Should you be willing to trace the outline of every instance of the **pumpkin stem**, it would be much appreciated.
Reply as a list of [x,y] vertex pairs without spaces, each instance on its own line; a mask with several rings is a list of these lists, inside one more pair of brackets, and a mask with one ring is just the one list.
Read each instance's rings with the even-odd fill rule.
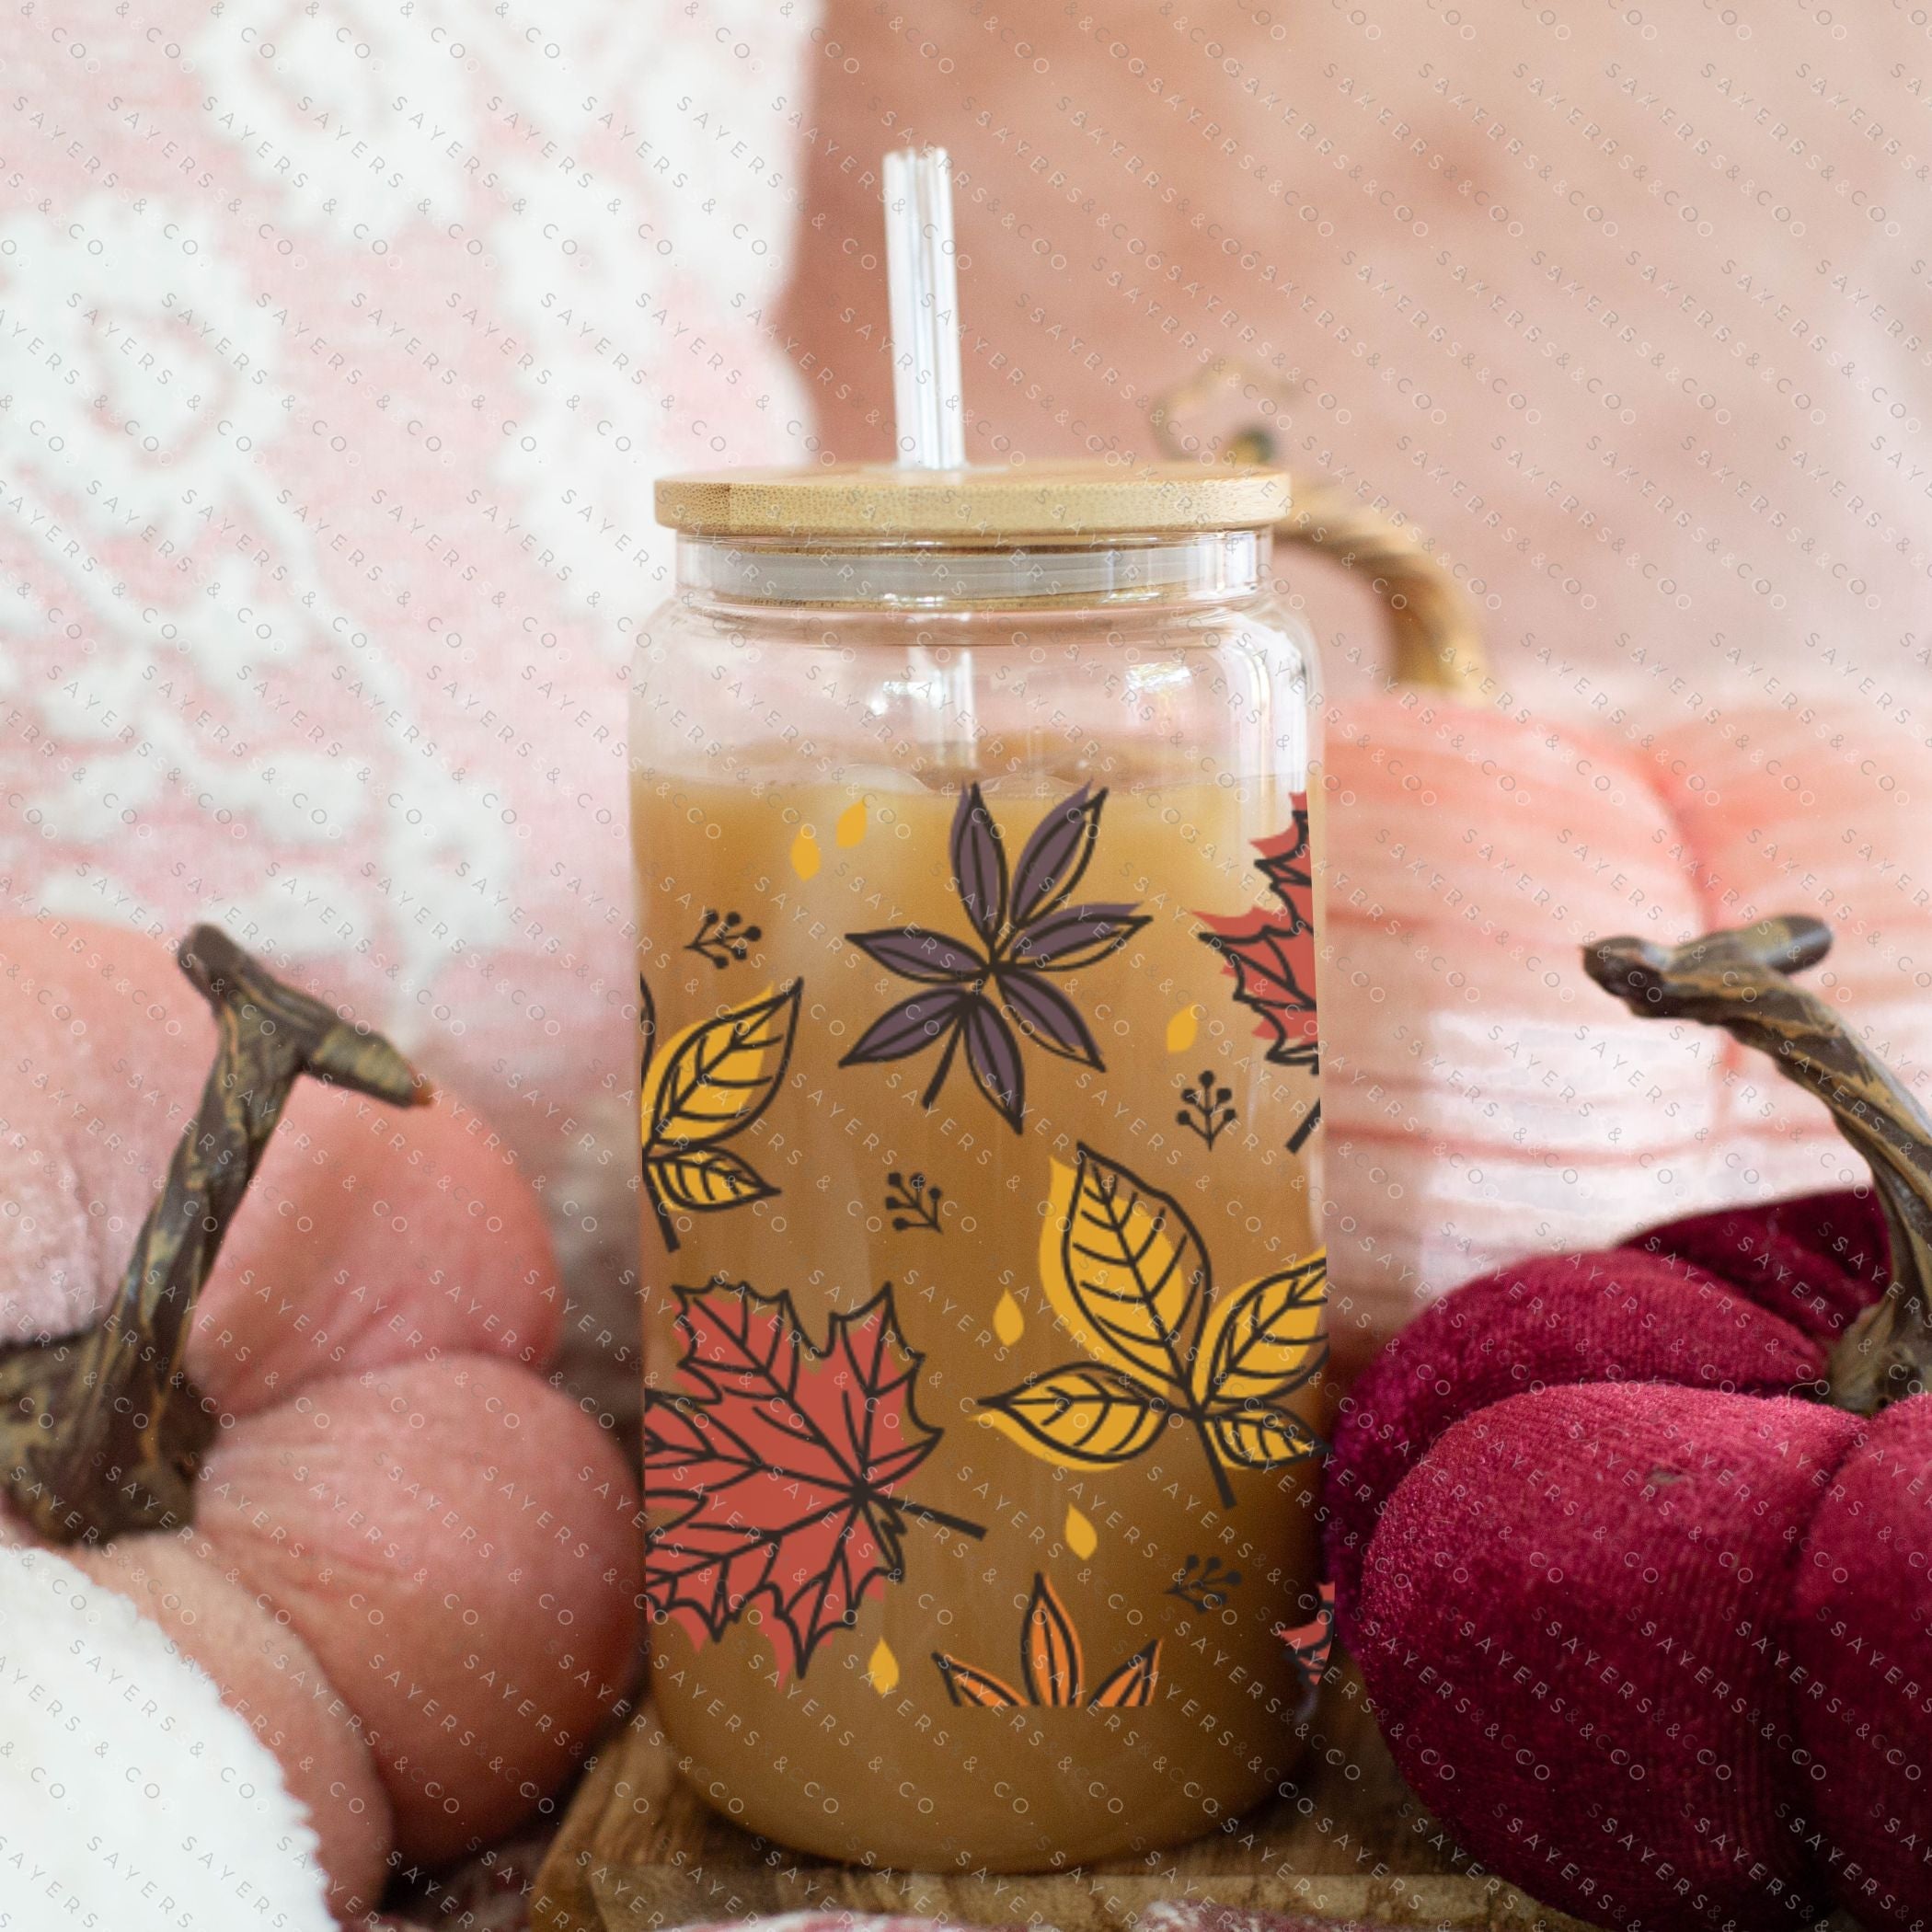
[[1885,1296],[1855,1322],[1833,1350],[1828,1371],[1829,1399],[1841,1409],[1867,1416],[1932,1386],[1932,1124],[1911,1096],[1818,996],[1787,977],[1823,958],[1831,944],[1830,930],[1816,918],[1791,916],[1719,932],[1672,949],[1626,936],[1584,948],[1583,963],[1591,977],[1644,1018],[1685,1018],[1728,1029],[1733,1037],[1771,1055],[1783,1075],[1813,1091],[1830,1110],[1840,1133],[1869,1165],[1890,1234],[1892,1277]]
[[182,1368],[194,1305],[295,1082],[303,1073],[397,1105],[428,1104],[433,1092],[385,1038],[347,1024],[325,1005],[282,983],[216,927],[198,926],[177,955],[181,970],[214,1009],[220,1041],[197,1113],[175,1149],[162,1190],[142,1226],[115,1299],[95,1328],[80,1336],[17,1344],[0,1357],[0,1483],[44,1539],[59,1544],[109,1539],[128,1530],[177,1528],[193,1520],[193,1482],[218,1418]]

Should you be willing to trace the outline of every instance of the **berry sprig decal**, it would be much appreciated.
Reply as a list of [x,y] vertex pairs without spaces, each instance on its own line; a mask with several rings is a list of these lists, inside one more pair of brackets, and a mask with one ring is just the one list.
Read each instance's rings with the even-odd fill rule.
[[1080,1012],[1051,978],[1098,964],[1116,952],[1149,921],[1130,903],[1067,903],[1091,860],[1107,793],[1082,788],[1046,813],[1030,834],[1010,876],[1005,838],[976,783],[961,791],[949,842],[954,887],[972,937],[967,940],[912,925],[845,935],[846,939],[884,968],[920,989],[882,1014],[839,1063],[845,1067],[901,1060],[937,1047],[939,1058],[921,1098],[929,1110],[940,1094],[962,1043],[972,1080],[1016,1133],[1021,1131],[1026,1109],[1022,1039],[1052,1055],[1105,1071],[1098,1045]]
[[884,1203],[895,1232],[918,1230],[944,1234],[939,1212],[944,1191],[936,1184],[928,1184],[923,1172],[915,1171],[907,1177],[895,1169],[888,1174],[888,1190]]
[[1201,1071],[1198,1087],[1182,1085],[1183,1106],[1177,1111],[1177,1122],[1202,1140],[1207,1151],[1212,1152],[1221,1133],[1239,1118],[1232,1103],[1232,1088],[1225,1083],[1218,1083],[1211,1067]]
[[762,928],[755,924],[745,924],[736,910],[722,913],[708,908],[704,911],[698,932],[684,949],[707,960],[716,969],[722,970],[734,961],[742,963],[747,959],[751,947],[762,938]]
[[1227,1470],[1279,1468],[1323,1448],[1296,1417],[1274,1405],[1312,1378],[1326,1359],[1323,1326],[1327,1264],[1322,1250],[1248,1284],[1216,1305],[1210,1258],[1197,1230],[1176,1201],[1082,1144],[1075,1168],[1055,1161],[1040,1257],[1042,1284],[1055,1314],[1089,1357],[1034,1375],[1015,1388],[981,1400],[983,1418],[1041,1459],[1070,1466],[1104,1467],[1124,1464],[1150,1448],[1171,1421],[1195,1432],[1225,1507],[1235,1501]]
[[977,1539],[984,1527],[901,1496],[898,1489],[928,1457],[943,1435],[918,1417],[914,1395],[924,1357],[904,1343],[889,1283],[857,1311],[833,1316],[824,1350],[811,1346],[788,1293],[767,1297],[747,1284],[712,1283],[702,1289],[677,1288],[684,1391],[647,1390],[644,1409],[644,1494],[647,1517],[646,1595],[655,1615],[676,1621],[697,1642],[719,1639],[756,1604],[763,1608],[781,1671],[805,1672],[816,1649],[834,1630],[851,1626],[867,1593],[904,1577],[903,1543],[908,1517]]

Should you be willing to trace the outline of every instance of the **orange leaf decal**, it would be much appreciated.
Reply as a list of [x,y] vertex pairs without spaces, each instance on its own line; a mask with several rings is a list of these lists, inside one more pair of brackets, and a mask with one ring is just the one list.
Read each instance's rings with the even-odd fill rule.
[[1150,1705],[1157,1684],[1159,1643],[1156,1639],[1122,1663],[1094,1693],[1089,1704],[1095,1708],[1139,1708]]
[[[997,1677],[941,1651],[932,1653],[954,1706],[1003,1709],[1027,1705],[1041,1708],[1072,1708],[1082,1704],[1083,1668],[1081,1644],[1073,1620],[1042,1573],[1036,1574],[1021,1628],[1020,1646],[1025,1696]],[[1156,1639],[1117,1668],[1084,1703],[1088,1709],[1144,1708],[1151,1704],[1158,1681],[1160,1641]]]
[[1063,1604],[1042,1574],[1037,1574],[1023,1624],[1022,1645],[1023,1676],[1031,1704],[1066,1708],[1079,1702],[1082,1667],[1079,1638]]
[[993,1708],[1017,1708],[1026,1701],[1003,1681],[988,1673],[982,1672],[945,1653],[937,1651],[933,1653],[954,1705]]

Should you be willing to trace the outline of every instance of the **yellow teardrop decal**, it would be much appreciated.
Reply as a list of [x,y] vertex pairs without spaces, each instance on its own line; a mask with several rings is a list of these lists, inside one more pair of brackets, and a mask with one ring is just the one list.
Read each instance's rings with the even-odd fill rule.
[[1075,1507],[1069,1505],[1066,1515],[1064,1533],[1067,1545],[1078,1558],[1084,1560],[1092,1557],[1097,1546],[1097,1534],[1090,1521]]
[[864,799],[858,799],[849,806],[840,814],[835,826],[835,837],[837,845],[842,847],[850,847],[858,844],[864,836],[867,827],[867,809]]
[[795,839],[790,849],[790,862],[795,872],[802,880],[811,880],[820,868],[821,857],[813,829],[809,825],[801,828]]
[[1009,1290],[1003,1293],[995,1309],[993,1319],[995,1334],[1002,1344],[1009,1347],[1018,1342],[1024,1331],[1025,1322],[1023,1312]]
[[1191,1004],[1176,1012],[1167,1024],[1166,1045],[1167,1052],[1176,1054],[1187,1052],[1193,1046],[1198,1033],[1199,1006]]
[[868,1663],[868,1678],[874,1690],[881,1696],[889,1695],[896,1686],[900,1679],[900,1668],[894,1653],[882,1637],[875,1646]]

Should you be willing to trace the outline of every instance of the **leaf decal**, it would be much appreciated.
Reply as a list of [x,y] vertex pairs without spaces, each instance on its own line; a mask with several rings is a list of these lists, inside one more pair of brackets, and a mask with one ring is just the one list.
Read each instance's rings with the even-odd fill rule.
[[[1083,1673],[1080,1639],[1073,1619],[1042,1572],[1037,1572],[1022,1621],[1020,1645],[1024,1695],[1002,1679],[942,1651],[932,1655],[954,1705],[1003,1709],[1027,1705],[1038,1708],[1072,1708],[1082,1703]],[[1143,1708],[1151,1703],[1157,1684],[1160,1642],[1156,1639],[1117,1667],[1085,1702],[1088,1709]]]
[[1199,1236],[1178,1202],[1081,1144],[1074,1170],[1054,1162],[1052,1199],[1042,1241],[1041,1269],[1048,1295],[1091,1351],[1185,1391],[1212,1290],[1207,1258]]
[[972,980],[987,972],[987,962],[972,949],[953,938],[915,926],[845,935],[848,940],[885,968],[915,983],[935,984],[957,983]]
[[1113,1466],[1133,1459],[1154,1443],[1167,1419],[1159,1397],[1134,1377],[1100,1363],[1077,1363],[1031,1377],[1017,1388],[981,1402],[987,1420],[1033,1453],[1057,1462],[1089,1467]]
[[1148,1450],[1171,1421],[1190,1427],[1206,1458],[1224,1508],[1235,1503],[1230,1470],[1279,1468],[1325,1448],[1294,1415],[1271,1404],[1312,1378],[1325,1361],[1326,1255],[1318,1251],[1215,1304],[1210,1259],[1202,1237],[1177,1201],[1082,1144],[1075,1168],[1055,1161],[1039,1255],[1042,1284],[1055,1315],[1090,1358],[1033,1374],[1015,1387],[978,1399],[982,1419],[1043,1460],[1072,1467],[1110,1467]]
[[770,1198],[777,1192],[743,1156],[721,1145],[757,1121],[783,1082],[795,1039],[802,989],[801,982],[682,1029],[657,1050],[655,1008],[640,978],[640,1006],[645,1050],[639,1075],[643,1182],[668,1252],[679,1248],[674,1213],[709,1213]]
[[950,851],[956,890],[970,923],[983,942],[991,946],[1006,924],[1008,895],[1007,866],[1003,838],[976,782],[962,790],[951,830]]
[[1065,1610],[1043,1573],[1038,1573],[1022,1624],[1023,1679],[1030,1704],[1067,1708],[1079,1702],[1082,1678],[1082,1662],[1078,1635]]
[[1067,904],[1092,857],[1106,794],[1082,788],[1042,816],[1026,841],[1016,874],[1009,878],[1005,839],[978,784],[961,790],[950,831],[949,850],[954,889],[973,940],[915,926],[848,933],[845,938],[880,966],[932,994],[898,1002],[872,1023],[839,1063],[843,1066],[872,1064],[937,1048],[937,1064],[920,1098],[932,1109],[963,1048],[967,1069],[975,1086],[1016,1133],[1024,1131],[1026,1076],[1022,1040],[1053,1055],[1105,1071],[1097,1042],[1075,1004],[1045,976],[1072,972],[1109,959],[1150,921],[1129,903]]
[[984,1530],[897,1494],[941,1439],[917,1414],[914,1390],[924,1358],[903,1340],[889,1284],[859,1309],[833,1317],[824,1350],[813,1348],[787,1294],[769,1297],[744,1284],[676,1289],[684,1352],[677,1367],[684,1390],[647,1390],[643,1419],[647,1597],[656,1615],[678,1622],[696,1642],[718,1639],[761,1603],[781,1669],[806,1670],[815,1650],[833,1630],[853,1625],[860,1602],[880,1585],[903,1579],[905,1519],[913,1516],[977,1538]]
[[1098,1546],[1098,1535],[1090,1520],[1075,1505],[1069,1504],[1065,1515],[1064,1532],[1065,1541],[1075,1556],[1083,1560],[1091,1558]]
[[1286,1270],[1249,1283],[1213,1312],[1196,1366],[1195,1393],[1202,1406],[1248,1408],[1275,1399],[1307,1381],[1326,1361],[1325,1323],[1326,1253],[1321,1249]]
[[1293,1415],[1275,1409],[1259,1408],[1212,1416],[1207,1422],[1214,1444],[1225,1460],[1236,1466],[1259,1469],[1276,1468],[1324,1452],[1326,1445]]
[[1089,796],[1089,788],[1085,786],[1044,816],[1027,840],[1014,875],[1012,919],[1021,926],[1056,909],[1071,896],[1089,863],[1098,835],[1099,816],[1107,793]]
[[1317,1041],[1313,928],[1281,926],[1261,919],[1236,935],[1203,936],[1227,961],[1236,978],[1235,1000],[1259,1015],[1271,1040],[1265,1058],[1281,1064],[1303,1064]]
[[650,1143],[661,1146],[686,1146],[723,1140],[763,1110],[788,1060],[797,1021],[802,984],[795,982],[789,988],[683,1029],[667,1043],[646,1088],[644,1114]]
[[1019,1022],[1026,1038],[1054,1054],[1098,1069],[1102,1065],[1098,1048],[1078,1010],[1068,998],[1044,978],[1019,969],[1002,976],[1001,990],[1008,1012]]
[[1151,1705],[1157,1685],[1160,1643],[1157,1639],[1125,1662],[1098,1686],[1088,1702],[1093,1708],[1140,1708]]
[[1018,1132],[1024,1113],[1025,1070],[1018,1040],[1002,1016],[982,1000],[969,1005],[963,1021],[969,1065],[977,1087]]
[[1235,976],[1234,1000],[1259,1017],[1259,1035],[1269,1041],[1265,1057],[1278,1064],[1316,1068],[1318,1058],[1315,926],[1309,822],[1305,794],[1295,794],[1291,826],[1282,834],[1258,842],[1256,869],[1261,873],[1276,903],[1232,917],[1201,912],[1202,942],[1221,954]]
[[946,1653],[935,1651],[932,1656],[955,1706],[994,1708],[1018,1708],[1025,1701],[1018,1693],[995,1675],[976,1669]]
[[964,993],[946,990],[916,995],[886,1010],[868,1029],[840,1064],[845,1064],[874,1063],[903,1058],[928,1046],[943,1035],[949,1038],[956,1029],[967,1002]]
[[1303,1685],[1305,1709],[1312,1707],[1328,1666],[1332,1651],[1334,1615],[1334,1582],[1327,1581],[1321,1585],[1317,1614],[1311,1620],[1294,1627],[1278,1626],[1275,1634],[1288,1646]]
[[1132,905],[1097,903],[1066,909],[1044,917],[1023,931],[1014,941],[1012,956],[1017,963],[1041,971],[1071,972],[1097,964],[1121,948],[1131,937],[1150,923],[1149,916],[1137,914]]
[[667,1152],[654,1162],[654,1179],[665,1202],[673,1208],[690,1213],[712,1212],[774,1196],[777,1192],[741,1157],[723,1147],[697,1147],[685,1152]]

